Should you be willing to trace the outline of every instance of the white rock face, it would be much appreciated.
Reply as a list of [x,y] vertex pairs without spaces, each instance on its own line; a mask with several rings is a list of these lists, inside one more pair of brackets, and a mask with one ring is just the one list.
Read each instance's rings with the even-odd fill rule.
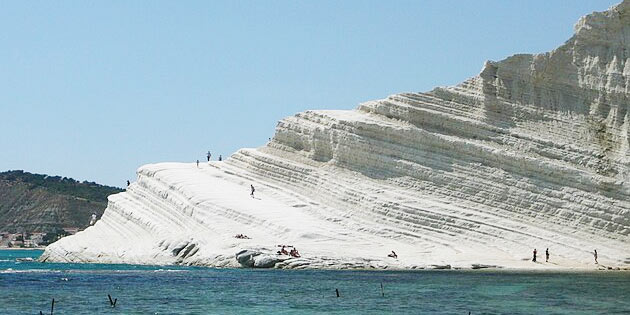
[[[273,140],[259,149],[242,149],[224,162],[210,162],[197,168],[195,164],[165,163],[142,166],[138,171],[138,180],[125,192],[109,197],[109,205],[102,218],[94,226],[50,245],[40,259],[47,261],[206,265],[225,267],[328,268],[482,268],[488,266],[520,268],[595,268],[592,250],[598,249],[600,265],[630,268],[630,2],[626,1],[607,11],[586,16],[577,23],[575,35],[556,50],[545,54],[513,56],[499,62],[487,62],[480,74],[456,86],[437,88],[427,93],[405,93],[361,104],[356,111],[308,111],[279,121]],[[299,259],[275,254],[280,245],[294,245],[303,257]],[[538,248],[538,264],[530,262],[533,248]],[[544,249],[550,249],[550,263],[544,263]],[[255,198],[249,197],[249,184],[256,186]],[[251,239],[233,238],[236,234],[245,234]],[[386,257],[394,249],[399,259]]]

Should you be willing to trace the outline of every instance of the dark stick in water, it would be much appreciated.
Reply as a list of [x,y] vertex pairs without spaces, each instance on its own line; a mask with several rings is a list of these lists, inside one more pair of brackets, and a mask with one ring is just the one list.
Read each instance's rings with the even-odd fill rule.
[[112,300],[111,296],[112,295],[108,294],[108,297],[110,304],[111,307],[115,307],[117,300],[117,298]]

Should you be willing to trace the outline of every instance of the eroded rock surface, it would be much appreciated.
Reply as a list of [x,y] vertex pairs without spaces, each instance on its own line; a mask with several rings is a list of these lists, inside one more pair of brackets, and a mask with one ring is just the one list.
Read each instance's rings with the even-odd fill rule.
[[[453,87],[441,87],[425,93],[404,93],[364,103],[353,111],[327,110],[307,111],[279,121],[274,137],[265,147],[241,150],[223,162],[210,162],[199,169],[193,164],[166,163],[142,166],[138,171],[138,179],[126,192],[111,196],[103,219],[85,231],[49,246],[41,259],[48,261],[156,263],[175,263],[227,267],[256,266],[283,268],[472,268],[499,267],[532,268],[554,267],[595,268],[591,251],[598,249],[600,264],[626,268],[630,265],[630,174],[629,170],[630,2],[626,1],[607,11],[582,17],[575,26],[575,35],[552,52],[533,55],[515,55],[499,62],[487,61],[480,74]],[[285,243],[298,248],[303,258],[276,261],[275,251]],[[550,247],[551,263],[531,263],[531,252],[535,247],[541,253]],[[249,197],[249,184],[256,186],[256,198]],[[238,233],[247,234],[249,239],[233,238]],[[399,258],[386,257],[393,249]],[[259,254],[262,247],[270,254]]]

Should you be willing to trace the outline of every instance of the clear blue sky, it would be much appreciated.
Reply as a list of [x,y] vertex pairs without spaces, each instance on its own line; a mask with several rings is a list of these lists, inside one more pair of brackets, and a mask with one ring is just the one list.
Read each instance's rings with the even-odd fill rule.
[[478,73],[485,60],[499,60],[516,53],[535,53],[549,51],[569,38],[579,17],[593,11],[602,11],[619,1],[595,0],[510,1],[506,0],[466,1],[412,1],[85,1],[2,1],[0,12],[0,171],[15,169],[92,181],[122,187],[127,179],[134,180],[136,167],[153,162],[203,160],[206,150],[227,156],[240,148],[261,146],[273,135],[276,122],[281,118],[309,109],[352,109],[360,102],[402,92],[427,91],[436,86],[455,84]]

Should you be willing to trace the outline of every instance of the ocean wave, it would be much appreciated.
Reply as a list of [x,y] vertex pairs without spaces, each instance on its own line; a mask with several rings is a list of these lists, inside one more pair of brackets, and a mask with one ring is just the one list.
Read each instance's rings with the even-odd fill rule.
[[0,270],[0,274],[4,274],[23,273],[58,273],[62,272],[60,270],[46,269],[19,269],[17,270],[10,268],[4,270]]
[[188,272],[191,270],[175,269],[158,269],[156,270],[152,271],[154,272]]

